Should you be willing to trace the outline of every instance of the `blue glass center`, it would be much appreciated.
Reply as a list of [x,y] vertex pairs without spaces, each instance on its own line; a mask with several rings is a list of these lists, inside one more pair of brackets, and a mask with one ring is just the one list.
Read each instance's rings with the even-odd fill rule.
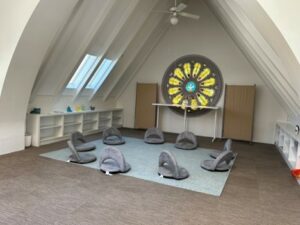
[[194,81],[191,81],[187,82],[187,83],[185,87],[186,91],[192,93],[196,91],[197,86],[195,82]]

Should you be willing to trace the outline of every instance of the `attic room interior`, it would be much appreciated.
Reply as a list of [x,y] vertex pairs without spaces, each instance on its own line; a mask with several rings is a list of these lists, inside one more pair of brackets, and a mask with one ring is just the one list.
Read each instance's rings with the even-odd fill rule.
[[298,12],[300,1],[294,0],[168,0],[1,0],[0,9],[0,216],[0,224],[115,224],[206,224],[235,225],[268,224],[298,225],[300,220],[300,98],[300,64],[300,16]]

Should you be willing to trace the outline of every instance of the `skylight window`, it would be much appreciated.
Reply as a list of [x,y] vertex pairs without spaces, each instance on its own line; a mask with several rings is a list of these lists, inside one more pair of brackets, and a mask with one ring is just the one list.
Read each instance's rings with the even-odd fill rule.
[[66,89],[67,88],[72,89],[77,89],[82,83],[83,82],[89,78],[87,77],[89,77],[99,61],[99,57],[92,55],[87,54],[84,58],[79,66],[71,79],[67,85]]
[[115,64],[111,59],[105,58],[102,62],[101,64],[90,81],[89,82],[86,87],[86,89],[92,89],[96,90],[100,88],[103,83],[113,68]]

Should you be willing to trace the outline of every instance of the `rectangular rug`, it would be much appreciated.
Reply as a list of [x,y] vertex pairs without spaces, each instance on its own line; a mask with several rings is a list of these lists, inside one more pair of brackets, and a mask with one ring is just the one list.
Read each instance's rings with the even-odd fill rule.
[[[210,159],[209,153],[217,151],[203,148],[198,148],[195,150],[184,150],[176,149],[172,143],[167,143],[160,145],[153,145],[147,144],[141,139],[125,137],[126,144],[117,146],[123,153],[127,162],[131,165],[131,170],[123,175],[172,186],[187,189],[192,191],[204,193],[216,196],[220,196],[224,187],[230,171],[224,172],[210,172],[205,170],[200,167],[200,164],[203,160]],[[159,155],[163,150],[167,150],[171,152],[175,155],[177,161],[180,166],[186,168],[190,175],[187,179],[181,180],[166,179],[158,176],[158,163]],[[41,156],[66,162],[71,152],[67,147],[63,149],[42,154]],[[97,161],[87,164],[78,164],[84,166],[99,170],[99,157],[101,152],[107,145],[102,144],[102,140],[97,140],[92,142],[97,145],[97,150],[88,152],[97,156]]]

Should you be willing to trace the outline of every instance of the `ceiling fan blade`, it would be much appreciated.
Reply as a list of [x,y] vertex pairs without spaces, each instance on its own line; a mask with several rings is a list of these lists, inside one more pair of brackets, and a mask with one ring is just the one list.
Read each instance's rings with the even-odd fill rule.
[[187,9],[187,5],[183,3],[180,3],[180,4],[176,6],[176,12],[180,12],[184,10],[186,7]]
[[194,19],[199,20],[200,18],[200,16],[198,15],[193,14],[184,12],[181,12],[177,14],[180,14],[178,15],[185,17]]
[[166,13],[170,14],[171,12],[164,10],[155,10],[152,12],[157,13]]

